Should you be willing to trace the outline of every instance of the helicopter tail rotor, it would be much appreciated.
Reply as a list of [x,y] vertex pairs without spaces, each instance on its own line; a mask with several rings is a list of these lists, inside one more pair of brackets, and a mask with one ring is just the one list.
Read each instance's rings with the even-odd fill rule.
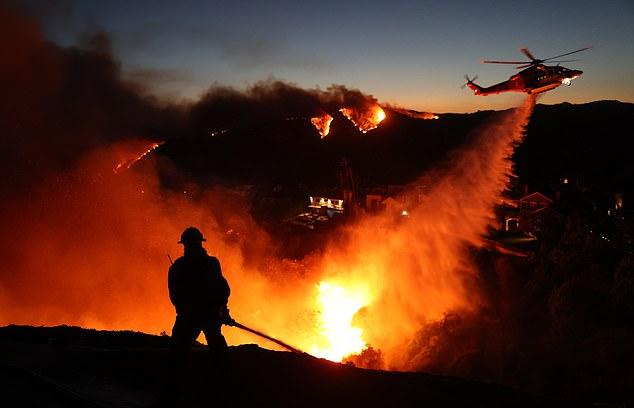
[[473,82],[479,77],[477,75],[470,79],[467,74],[466,76],[465,74],[465,78],[467,82],[463,84],[462,88],[467,87],[473,91],[475,95],[484,95],[484,89],[478,85]]
[[477,80],[478,79],[478,75],[476,75],[472,78],[470,79],[468,75],[466,75],[464,76],[466,81],[461,87],[461,88],[465,88],[467,86],[471,84],[473,85],[473,81]]

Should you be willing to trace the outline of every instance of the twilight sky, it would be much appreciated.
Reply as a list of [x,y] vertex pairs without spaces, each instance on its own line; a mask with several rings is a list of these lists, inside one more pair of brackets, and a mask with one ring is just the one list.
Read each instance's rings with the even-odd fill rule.
[[511,1],[270,1],[266,2],[246,1],[61,1],[25,0],[28,7],[41,18],[47,37],[60,45],[74,45],[91,32],[103,30],[110,36],[114,52],[129,78],[142,78],[156,95],[176,99],[195,99],[212,83],[245,87],[259,80],[274,77],[306,87],[326,88],[333,83],[359,88],[383,101],[421,110],[440,112],[460,112],[510,107],[522,98],[521,93],[476,98],[469,89],[461,89],[464,74],[479,75],[478,83],[484,87],[504,80],[517,71],[511,66],[479,64],[482,59],[524,59],[518,49],[525,45],[539,58],[545,58],[593,44],[594,49],[574,55],[582,61],[562,64],[566,67],[583,70],[585,74],[569,87],[562,86],[542,97],[541,103],[573,102],[578,103],[606,99],[634,102],[634,4],[632,0],[577,1],[537,0]]

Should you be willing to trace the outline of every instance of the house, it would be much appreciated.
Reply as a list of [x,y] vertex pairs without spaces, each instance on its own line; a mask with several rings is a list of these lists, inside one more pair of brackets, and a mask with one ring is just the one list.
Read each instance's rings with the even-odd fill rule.
[[516,231],[533,234],[538,233],[541,229],[541,224],[545,218],[554,211],[551,207],[554,201],[540,192],[535,192],[526,195],[518,200],[503,200],[501,204],[501,213],[500,226],[503,231]]
[[343,213],[344,209],[344,200],[337,198],[320,197],[314,196],[309,196],[309,208],[318,212],[322,211],[326,211],[330,210],[336,213]]
[[523,212],[533,212],[537,210],[551,206],[553,202],[552,200],[543,194],[538,192],[534,192],[523,197],[518,200],[520,213]]

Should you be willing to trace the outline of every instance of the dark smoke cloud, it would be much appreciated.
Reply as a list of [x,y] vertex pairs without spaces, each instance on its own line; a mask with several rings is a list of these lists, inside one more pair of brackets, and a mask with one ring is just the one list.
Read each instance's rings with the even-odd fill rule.
[[186,73],[176,69],[142,68],[134,68],[132,69],[126,69],[124,73],[125,79],[137,84],[141,84],[154,91],[157,90],[166,90],[175,87],[180,87],[188,85],[191,81],[190,76]]
[[3,94],[0,100],[0,123],[4,132],[0,146],[4,154],[1,171],[15,176],[3,178],[2,192],[24,188],[41,179],[47,173],[68,167],[87,151],[114,141],[132,137],[160,139],[169,136],[176,128],[180,115],[178,109],[163,106],[145,94],[141,86],[122,81],[120,64],[112,58],[108,37],[102,32],[85,38],[81,47],[61,48],[46,41],[37,23],[14,9],[2,5],[0,9],[0,26],[4,28],[0,44],[0,55],[3,61],[0,72]]
[[332,85],[324,91],[319,89],[303,89],[293,84],[274,79],[268,79],[257,83],[243,91],[230,87],[215,85],[209,88],[200,100],[192,107],[189,125],[193,131],[204,132],[210,129],[218,129],[257,124],[290,118],[309,118],[326,113],[333,115],[338,114],[338,110],[343,107],[365,110],[369,107],[377,104],[377,99],[356,89],[350,89],[342,85]]

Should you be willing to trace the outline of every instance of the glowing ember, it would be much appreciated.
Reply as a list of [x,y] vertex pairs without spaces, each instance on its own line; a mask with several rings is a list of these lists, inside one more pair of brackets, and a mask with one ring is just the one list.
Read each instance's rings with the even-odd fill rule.
[[116,165],[114,169],[113,168],[114,173],[118,173],[122,168],[128,169],[137,162],[150,153],[165,142],[160,143],[151,143],[147,149],[140,154],[130,159],[125,159],[121,161]]
[[319,133],[322,139],[328,135],[330,131],[330,124],[334,118],[330,115],[326,113],[324,115],[311,118],[311,122],[315,127]]
[[365,133],[378,127],[379,123],[385,119],[386,115],[383,109],[379,105],[375,105],[366,110],[355,109],[351,108],[341,108],[340,112],[348,119],[363,133]]
[[320,309],[320,329],[324,340],[320,346],[315,345],[311,350],[312,355],[338,362],[350,354],[360,353],[367,346],[362,337],[362,329],[352,326],[353,317],[360,309],[369,303],[367,297],[364,293],[353,293],[337,285],[323,281],[318,284],[318,302]]

